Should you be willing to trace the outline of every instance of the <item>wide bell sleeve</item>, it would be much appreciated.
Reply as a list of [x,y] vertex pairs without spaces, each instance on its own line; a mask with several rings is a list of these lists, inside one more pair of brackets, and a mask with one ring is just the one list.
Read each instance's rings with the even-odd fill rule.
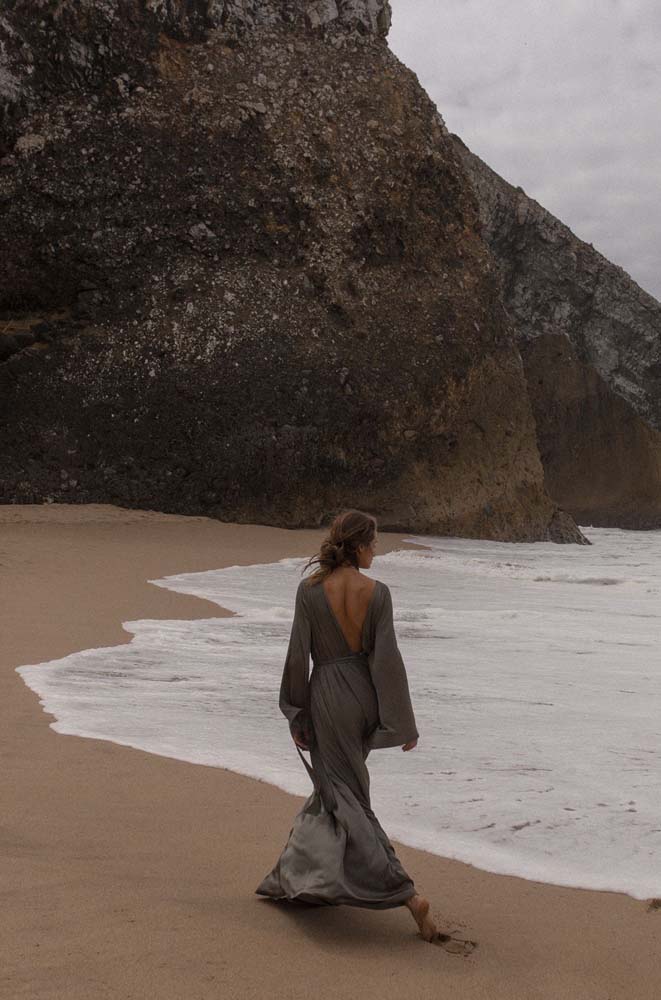
[[306,728],[309,715],[309,661],[311,649],[311,631],[310,620],[305,606],[303,590],[304,581],[300,581],[295,598],[295,607],[288,648],[286,655],[282,677],[279,698],[279,707],[288,720],[291,733],[306,737]]
[[411,701],[406,670],[397,642],[394,626],[392,600],[389,588],[381,583],[384,594],[377,613],[373,645],[368,655],[368,661],[371,678],[377,694],[379,722],[366,739],[369,749],[387,748],[402,745],[419,737]]

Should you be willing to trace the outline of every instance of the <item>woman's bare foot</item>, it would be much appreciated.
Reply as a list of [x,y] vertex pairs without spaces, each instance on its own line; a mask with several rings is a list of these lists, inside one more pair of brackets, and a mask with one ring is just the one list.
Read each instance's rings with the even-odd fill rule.
[[406,904],[415,919],[423,939],[428,942],[432,941],[438,936],[439,932],[433,919],[429,912],[430,908],[430,902],[424,897],[417,894],[406,900]]

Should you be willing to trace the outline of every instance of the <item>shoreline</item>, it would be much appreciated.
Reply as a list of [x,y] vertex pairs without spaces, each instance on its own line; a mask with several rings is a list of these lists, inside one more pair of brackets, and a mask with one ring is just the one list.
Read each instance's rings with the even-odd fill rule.
[[[214,603],[148,584],[148,578],[313,554],[325,531],[282,529],[97,505],[0,506],[0,555],[2,627],[2,746],[7,802],[2,826],[3,880],[9,905],[3,908],[2,935],[8,950],[0,978],[1,997],[68,997],[151,995],[163,997],[307,996],[312,982],[319,997],[336,997],[359,989],[365,997],[385,997],[394,974],[407,975],[408,987],[431,993],[450,986],[456,997],[556,998],[564,993],[579,998],[642,1000],[658,996],[661,980],[657,941],[661,914],[623,893],[566,888],[488,872],[393,841],[400,858],[430,900],[442,928],[479,940],[476,952],[464,959],[421,942],[405,907],[379,914],[345,906],[289,913],[251,894],[284,845],[294,815],[304,800],[266,782],[217,767],[184,762],[103,740],[60,734],[15,667],[59,658],[80,650],[131,642],[121,622],[143,618],[200,619],[234,614]],[[403,534],[379,533],[383,549],[421,546],[401,542]]]

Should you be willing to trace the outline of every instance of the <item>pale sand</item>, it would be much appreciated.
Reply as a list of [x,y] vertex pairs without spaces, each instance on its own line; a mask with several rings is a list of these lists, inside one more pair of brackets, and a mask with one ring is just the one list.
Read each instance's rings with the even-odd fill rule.
[[[0,506],[2,782],[0,916],[0,995],[4,998],[141,998],[193,1000],[247,998],[483,998],[487,1000],[658,1000],[661,995],[661,911],[619,894],[565,889],[487,873],[394,843],[418,887],[428,894],[445,930],[455,928],[480,943],[469,957],[457,957],[422,941],[406,908],[378,912],[346,907],[310,909],[290,907],[255,896],[254,888],[276,860],[303,800],[266,784],[216,768],[188,764],[112,744],[54,733],[35,695],[14,671],[16,666],[60,657],[77,650],[131,641],[120,622],[142,618],[199,618],[223,614],[214,604],[162,590],[145,581],[171,574],[313,554],[324,531],[292,531],[94,505]],[[402,536],[381,534],[380,552],[401,545]]]

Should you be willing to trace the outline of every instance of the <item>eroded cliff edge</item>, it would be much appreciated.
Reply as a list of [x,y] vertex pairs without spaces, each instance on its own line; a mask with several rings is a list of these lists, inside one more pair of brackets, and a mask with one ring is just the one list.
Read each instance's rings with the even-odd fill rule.
[[661,528],[661,304],[644,290],[621,268],[609,261],[523,191],[504,180],[453,134],[452,139],[478,195],[483,232],[498,265],[505,305],[515,327],[537,425],[538,441],[549,493],[582,524],[636,528]]
[[0,25],[3,137],[0,183],[2,209],[0,299],[2,319],[0,498],[3,502],[98,501],[294,527],[316,524],[347,504],[373,510],[384,528],[519,540],[581,540],[580,531],[546,494],[522,365],[502,303],[497,273],[479,231],[478,204],[444,123],[412,73],[402,66],[385,45],[390,9],[381,0],[238,2],[19,2],[7,7]]

